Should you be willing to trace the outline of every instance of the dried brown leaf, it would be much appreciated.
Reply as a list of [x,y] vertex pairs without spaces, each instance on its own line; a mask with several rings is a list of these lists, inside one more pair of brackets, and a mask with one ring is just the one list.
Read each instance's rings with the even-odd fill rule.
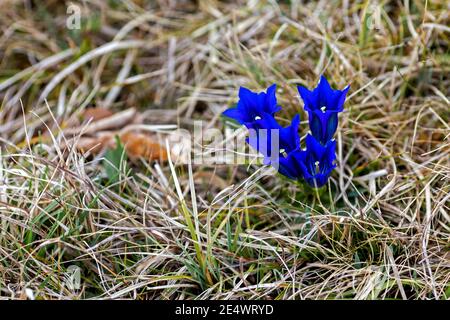
[[82,115],[82,119],[84,120],[88,120],[95,121],[102,119],[107,118],[113,115],[113,113],[110,109],[99,107],[93,107],[95,108],[91,108],[85,109]]
[[167,154],[166,150],[158,141],[157,136],[151,136],[146,134],[131,132],[128,132],[121,134],[120,139],[123,144],[128,155],[132,159],[141,157],[150,161],[158,160],[161,161],[167,161]]

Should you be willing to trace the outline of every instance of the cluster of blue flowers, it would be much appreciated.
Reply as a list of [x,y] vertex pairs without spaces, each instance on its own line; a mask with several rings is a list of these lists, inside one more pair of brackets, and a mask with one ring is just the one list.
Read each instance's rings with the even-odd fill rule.
[[[252,132],[258,132],[255,137],[246,140],[249,144],[263,155],[265,164],[270,164],[279,170],[278,172],[292,179],[298,180],[302,178],[312,187],[319,188],[325,185],[334,167],[336,143],[333,137],[338,125],[338,113],[342,111],[349,85],[343,90],[333,90],[325,77],[321,76],[318,86],[312,91],[298,85],[298,91],[304,103],[304,109],[308,114],[310,131],[305,140],[306,148],[301,150],[298,130],[300,122],[300,118],[298,114],[293,118],[289,126],[283,127],[274,119],[274,114],[282,108],[277,104],[275,84],[269,87],[266,92],[256,93],[242,87],[239,91],[239,101],[236,107],[226,110],[223,114],[245,126]],[[277,139],[278,148],[269,147]]]

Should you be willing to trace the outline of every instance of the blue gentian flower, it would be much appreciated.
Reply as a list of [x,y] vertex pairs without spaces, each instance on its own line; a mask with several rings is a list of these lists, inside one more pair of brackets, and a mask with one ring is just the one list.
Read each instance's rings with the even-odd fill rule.
[[306,148],[301,151],[298,130],[300,122],[300,118],[298,114],[293,118],[289,126],[283,127],[274,119],[274,114],[282,108],[277,103],[276,94],[276,84],[270,86],[265,92],[257,93],[241,87],[239,91],[239,101],[236,107],[225,110],[224,115],[235,120],[249,129],[250,135],[246,142],[264,156],[264,164],[269,164],[276,168],[280,174],[295,180],[303,179],[312,187],[319,188],[326,184],[331,173],[335,166],[335,155],[336,143],[333,137],[338,125],[338,113],[343,111],[343,106],[349,86],[342,90],[333,90],[325,77],[321,76],[318,86],[312,91],[299,86],[298,90],[304,102],[304,109],[308,114],[311,134],[306,135]]
[[299,163],[300,168],[302,169],[304,179],[310,186],[319,188],[325,185],[332,171],[337,166],[334,164],[335,156],[336,142],[333,140],[329,141],[325,146],[318,142],[313,136],[308,134],[306,138],[306,150],[300,152],[296,159]]
[[334,140],[330,141],[324,146],[317,141],[313,136],[308,134],[306,138],[306,150],[301,150],[297,149],[290,153],[285,157],[279,159],[278,166],[278,171],[289,178],[298,180],[298,179],[303,178],[312,187],[319,188],[325,185],[332,171],[336,165],[334,164],[336,143]]
[[300,180],[303,176],[303,169],[300,165],[298,160],[297,160],[300,156],[301,151],[299,147],[291,152],[279,157],[276,161],[272,162],[272,166],[277,168],[279,173],[289,178],[295,180]]
[[338,113],[343,111],[343,107],[347,93],[350,87],[348,86],[343,90],[333,90],[324,76],[321,76],[318,86],[313,90],[311,91],[304,87],[298,85],[298,91],[304,103],[304,108],[308,113],[310,129],[312,134],[321,144],[325,145],[330,140],[331,140],[338,126]]
[[298,130],[300,122],[300,118],[298,114],[293,118],[291,124],[285,128],[280,125],[279,124],[274,117],[268,114],[263,114],[262,118],[255,121],[249,126],[250,132],[250,137],[245,141],[264,156],[264,164],[269,164],[277,160],[279,157],[289,153],[294,150],[299,148],[299,144],[300,140]]
[[241,87],[239,91],[239,100],[236,107],[227,110],[222,114],[235,120],[239,123],[247,127],[251,127],[252,123],[261,119],[267,115],[273,116],[275,112],[276,112],[282,109],[277,103],[276,94],[276,84],[273,84],[264,92],[259,93],[253,92],[246,88]]

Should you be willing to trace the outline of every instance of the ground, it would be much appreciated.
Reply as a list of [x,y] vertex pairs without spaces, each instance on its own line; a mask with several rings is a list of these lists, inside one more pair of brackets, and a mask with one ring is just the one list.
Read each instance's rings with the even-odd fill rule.
[[[8,0],[0,2],[0,223],[0,298],[20,299],[446,299],[450,298],[450,204],[449,13],[447,1],[277,1],[160,0],[20,1]],[[176,127],[193,132],[194,120],[221,131],[236,128],[219,115],[237,102],[239,85],[259,92],[275,82],[278,86],[278,99],[283,108],[276,118],[285,125],[298,112],[301,117],[301,137],[307,133],[307,119],[295,85],[314,87],[323,73],[335,89],[352,85],[337,130],[337,167],[326,187],[316,190],[278,175],[262,176],[260,164],[189,164],[177,162],[172,145],[161,141]],[[203,143],[199,150],[224,148]]]

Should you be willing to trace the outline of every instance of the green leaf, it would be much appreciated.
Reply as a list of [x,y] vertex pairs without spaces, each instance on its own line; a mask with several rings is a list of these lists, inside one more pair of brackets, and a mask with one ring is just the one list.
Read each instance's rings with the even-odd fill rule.
[[123,145],[120,140],[118,136],[116,136],[116,149],[110,149],[106,152],[105,157],[103,161],[105,170],[109,181],[109,184],[113,184],[118,182],[121,174],[125,173],[127,171],[126,168],[127,158],[125,150]]

